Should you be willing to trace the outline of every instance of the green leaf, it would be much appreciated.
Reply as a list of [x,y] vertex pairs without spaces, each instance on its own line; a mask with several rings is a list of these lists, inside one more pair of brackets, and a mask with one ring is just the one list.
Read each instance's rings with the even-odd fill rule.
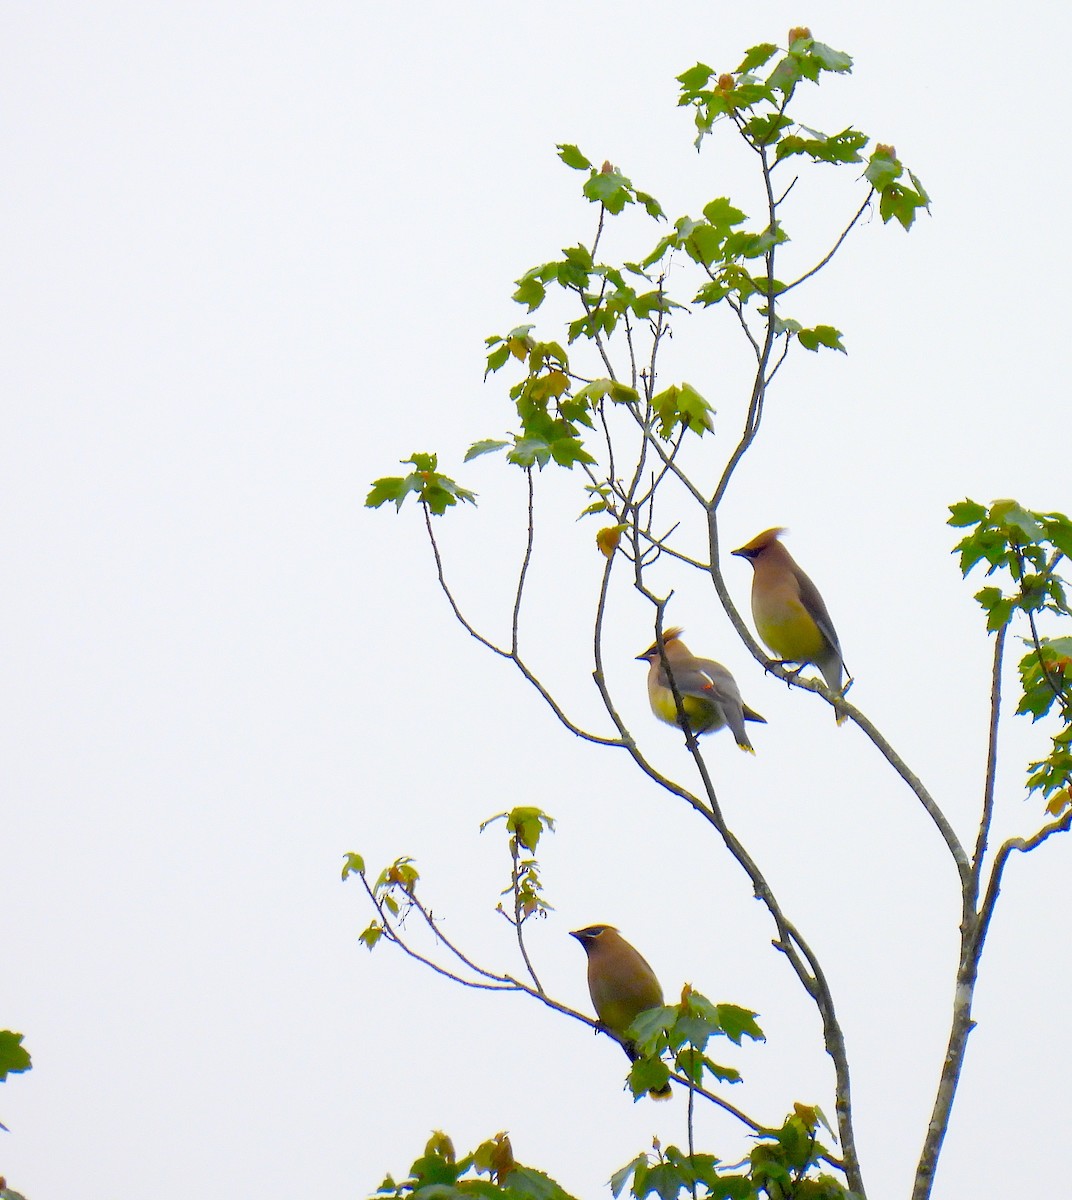
[[964,501],[949,506],[951,515],[947,523],[955,527],[964,527],[978,524],[985,516],[987,511],[985,506],[966,498]]
[[384,932],[383,927],[377,922],[372,922],[359,936],[359,940],[371,951],[382,937]]
[[657,1058],[640,1058],[633,1062],[628,1075],[628,1083],[635,1099],[641,1098],[650,1091],[664,1089],[669,1079],[670,1071],[666,1063]]
[[[753,116],[744,124],[744,131],[756,145],[769,145],[776,141],[783,130],[793,124],[792,120],[778,112]],[[784,156],[779,142],[777,157],[780,158]]]
[[707,221],[724,235],[729,233],[733,226],[740,224],[747,219],[746,214],[732,204],[727,197],[719,197],[709,202],[702,210]]
[[494,439],[486,439],[473,443],[465,453],[463,461],[467,462],[485,454],[495,452],[511,444],[507,441]]
[[689,383],[672,385],[652,398],[652,407],[659,420],[659,436],[667,440],[679,425],[687,425],[690,430],[700,435],[713,428],[714,410]]
[[836,328],[826,325],[819,325],[809,329],[801,329],[797,336],[800,343],[805,349],[815,352],[822,346],[846,353],[845,348],[841,341],[842,335]]
[[638,1168],[647,1165],[647,1156],[643,1152],[612,1174],[610,1181],[613,1196],[618,1197]]
[[0,1081],[6,1080],[8,1074],[23,1073],[31,1068],[31,1059],[29,1053],[22,1047],[23,1034],[5,1030],[0,1030]]
[[533,311],[541,305],[546,295],[546,290],[542,282],[533,275],[527,275],[518,281],[518,285],[511,298],[517,303],[526,305],[529,312]]
[[683,91],[694,93],[705,86],[714,74],[713,69],[702,63],[698,63],[675,78],[681,83]]
[[778,160],[797,154],[806,154],[815,161],[835,164],[861,162],[861,157],[859,152],[868,141],[867,135],[850,127],[829,137],[816,131],[808,131],[815,135],[809,139],[796,135],[789,135],[783,138],[778,145],[776,155]]
[[725,240],[725,234],[709,224],[696,223],[683,243],[686,251],[694,261],[704,266],[709,266],[722,259]]
[[353,852],[349,852],[345,857],[341,877],[344,880],[352,873],[364,875],[365,871],[365,863],[362,856]]
[[832,72],[851,72],[853,64],[852,57],[843,52],[837,51],[822,43],[813,41],[809,53],[816,59],[824,70]]
[[365,502],[365,507],[376,508],[389,501],[395,502],[396,508],[400,508],[403,501],[410,489],[405,478],[401,477],[386,477],[375,480]]
[[[499,1194],[522,1200],[575,1200],[566,1192],[552,1179],[542,1172],[533,1168],[517,1165],[506,1177],[504,1190]],[[469,1194],[469,1184],[467,1180],[465,1196]],[[419,1199],[423,1200],[423,1192]]]
[[742,1076],[735,1068],[718,1064],[705,1056],[703,1060],[704,1069],[718,1081],[733,1084],[742,1082]]
[[736,74],[741,75],[752,71],[756,68],[766,64],[779,48],[774,43],[763,43],[749,49],[737,70]]
[[665,213],[659,202],[652,196],[645,192],[636,189],[635,194],[635,198],[645,209],[648,215],[656,219],[665,219]]
[[592,164],[579,150],[576,145],[568,144],[558,144],[559,158],[570,168],[578,170],[590,169]]
[[865,177],[877,191],[882,192],[902,174],[903,168],[890,147],[879,145],[874,151],[864,172]]
[[634,404],[639,401],[639,394],[636,389],[607,378],[601,378],[595,380],[579,389],[575,395],[575,399],[593,407],[604,397],[609,397],[613,402]]
[[601,171],[592,173],[582,190],[584,195],[591,201],[602,204],[610,214],[617,215],[624,209],[625,205],[633,201],[631,183],[615,168],[607,172]]
[[907,232],[914,223],[917,209],[929,207],[927,198],[908,188],[895,183],[887,186],[880,194],[880,216],[885,224],[895,217]]
[[725,1034],[730,1040],[739,1045],[744,1037],[757,1041],[765,1041],[765,1036],[756,1021],[757,1014],[749,1010],[731,1004],[721,1003],[716,1006],[720,1024]]
[[481,833],[494,822],[501,820],[505,821],[508,831],[516,837],[519,843],[534,854],[542,833],[545,829],[549,832],[553,832],[555,827],[555,819],[538,807],[520,806],[484,820],[479,827]]
[[712,281],[703,285],[697,292],[694,298],[694,303],[710,306],[719,302],[733,292],[733,288],[722,282]]
[[563,436],[552,440],[549,444],[551,456],[557,465],[570,468],[577,463],[594,464],[596,460],[585,450],[579,437]]
[[798,60],[788,55],[778,62],[766,81],[767,86],[771,89],[787,94],[792,91],[803,76],[801,66]]
[[682,243],[677,233],[663,237],[655,247],[641,262],[641,267],[646,269],[662,259],[665,255],[668,249],[675,248]]
[[655,1050],[665,1043],[665,1029],[676,1021],[677,1011],[674,1006],[657,1006],[640,1012],[626,1031],[628,1036],[642,1051]]
[[488,354],[485,376],[489,373],[498,371],[508,360],[511,352],[508,344],[504,342],[500,344]]

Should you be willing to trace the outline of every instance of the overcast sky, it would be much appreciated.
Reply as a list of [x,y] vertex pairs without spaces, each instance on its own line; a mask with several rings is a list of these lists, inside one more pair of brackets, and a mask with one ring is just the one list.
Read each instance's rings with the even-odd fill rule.
[[[31,1200],[225,1200],[291,1192],[327,1200],[360,1197],[407,1168],[435,1127],[465,1148],[508,1128],[517,1155],[585,1198],[653,1138],[685,1144],[685,1102],[632,1104],[616,1047],[524,998],[464,992],[382,946],[371,956],[356,940],[371,916],[357,882],[338,879],[344,853],[360,850],[374,870],[402,853],[418,858],[424,896],[451,935],[491,968],[520,972],[509,928],[493,911],[510,868],[501,831],[478,822],[515,804],[541,804],[559,820],[542,860],[553,913],[530,936],[548,990],[587,1012],[583,953],[566,931],[601,920],[619,925],[676,997],[682,982],[758,1011],[768,1043],[725,1054],[747,1078],[729,1098],[773,1123],[797,1100],[834,1109],[820,1029],[740,872],[702,823],[613,752],[581,744],[511,670],[468,638],[438,592],[417,509],[365,511],[367,485],[416,450],[435,450],[482,502],[441,522],[448,569],[468,610],[493,637],[508,629],[509,579],[521,549],[521,475],[494,456],[460,467],[466,445],[510,428],[503,377],[483,384],[483,339],[528,319],[508,297],[522,271],[593,235],[595,212],[553,150],[562,141],[617,164],[674,217],[727,193],[755,212],[756,183],[726,142],[695,151],[673,77],[700,59],[722,70],[798,22],[856,59],[855,71],[805,99],[815,125],[833,132],[851,123],[895,147],[933,196],[933,212],[911,235],[869,219],[793,313],[842,328],[849,356],[795,354],[776,381],[763,434],[723,507],[730,547],[775,523],[826,597],[857,683],[852,695],[929,785],[964,840],[972,840],[983,773],[990,644],[953,559],[945,505],[968,495],[1068,511],[1064,204],[1070,187],[1062,135],[1071,18],[1060,5],[786,5],[644,4],[58,3],[7,6],[0,43],[3,254],[2,613],[0,1026],[24,1032],[35,1069],[0,1086],[0,1174]],[[948,1026],[959,913],[953,866],[918,804],[853,726],[838,730],[820,700],[763,677],[701,581],[665,565],[657,577],[694,649],[724,661],[769,724],[756,730],[754,760],[721,735],[705,747],[727,814],[828,969],[854,1064],[859,1146],[871,1200],[905,1197],[929,1113]],[[975,1030],[935,1195],[941,1200],[1049,1193],[1069,1112],[1068,840],[1010,864],[977,995]],[[574,523],[580,481],[551,472],[539,480],[541,525],[523,637],[532,662],[578,719],[607,734],[585,656],[601,564],[591,522]],[[720,414],[699,469],[712,478],[742,420],[744,361],[722,313],[678,322],[662,370],[701,389]],[[659,767],[695,784],[679,735],[651,719],[637,655],[651,640],[651,613],[620,574],[607,625],[610,682],[626,720]],[[801,180],[796,231],[803,262],[863,197],[847,171],[840,191]],[[1022,765],[1045,741],[1019,721],[1003,752],[998,832],[1033,830],[1041,807],[1021,800]],[[732,1162],[749,1148],[733,1122],[701,1109],[697,1142]],[[726,579],[746,612],[751,570],[733,558]]]

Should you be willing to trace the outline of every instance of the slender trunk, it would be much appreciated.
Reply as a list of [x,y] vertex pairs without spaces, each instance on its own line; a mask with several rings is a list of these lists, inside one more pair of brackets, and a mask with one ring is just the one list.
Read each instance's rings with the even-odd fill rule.
[[967,913],[962,927],[960,964],[957,972],[952,1021],[947,1049],[931,1116],[917,1168],[911,1200],[929,1200],[933,1185],[938,1161],[948,1127],[952,1108],[964,1061],[969,1034],[974,1027],[971,1012],[981,950],[980,935],[983,931],[978,916]]

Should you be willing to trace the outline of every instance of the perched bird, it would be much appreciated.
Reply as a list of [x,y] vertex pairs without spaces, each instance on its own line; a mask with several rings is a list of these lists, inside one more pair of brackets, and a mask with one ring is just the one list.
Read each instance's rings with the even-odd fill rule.
[[[754,570],[751,598],[752,610],[759,636],[772,652],[785,662],[812,663],[820,670],[829,689],[839,698],[843,693],[842,682],[844,666],[840,644],[824,601],[812,581],[799,567],[779,539],[784,530],[772,527],[731,553],[749,560]],[[840,725],[846,718],[835,702],[835,714]]]
[[[600,1023],[621,1038],[640,1012],[663,1005],[662,989],[652,969],[639,952],[622,937],[616,928],[603,924],[596,924],[570,933],[585,949],[588,961],[587,972],[589,991]],[[663,1088],[653,1089],[649,1093],[653,1098],[664,1099],[671,1095],[671,1088],[668,1082]],[[629,1042],[623,1042],[623,1047],[631,1062],[641,1057]]]
[[[697,735],[717,731],[729,725],[739,748],[753,754],[754,749],[745,730],[745,720],[766,724],[766,719],[744,704],[734,678],[724,666],[712,660],[694,657],[680,638],[682,629],[674,627],[663,632],[663,650],[692,732]],[[670,724],[679,725],[678,712],[666,668],[656,642],[636,659],[650,663],[647,681],[650,705],[655,716]]]

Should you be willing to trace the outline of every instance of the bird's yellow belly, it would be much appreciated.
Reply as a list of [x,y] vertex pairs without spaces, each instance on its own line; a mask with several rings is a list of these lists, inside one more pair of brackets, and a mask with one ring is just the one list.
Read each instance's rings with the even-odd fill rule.
[[781,605],[771,610],[755,609],[753,613],[757,629],[762,640],[774,654],[783,659],[795,662],[813,662],[824,653],[826,646],[824,637],[813,619],[799,602]]
[[[717,707],[697,697],[686,695],[682,697],[682,705],[693,732],[697,734],[719,729],[722,724],[721,714]],[[653,707],[657,710],[656,715],[665,722],[672,724],[678,724],[678,715],[673,694],[668,688],[653,702]]]

